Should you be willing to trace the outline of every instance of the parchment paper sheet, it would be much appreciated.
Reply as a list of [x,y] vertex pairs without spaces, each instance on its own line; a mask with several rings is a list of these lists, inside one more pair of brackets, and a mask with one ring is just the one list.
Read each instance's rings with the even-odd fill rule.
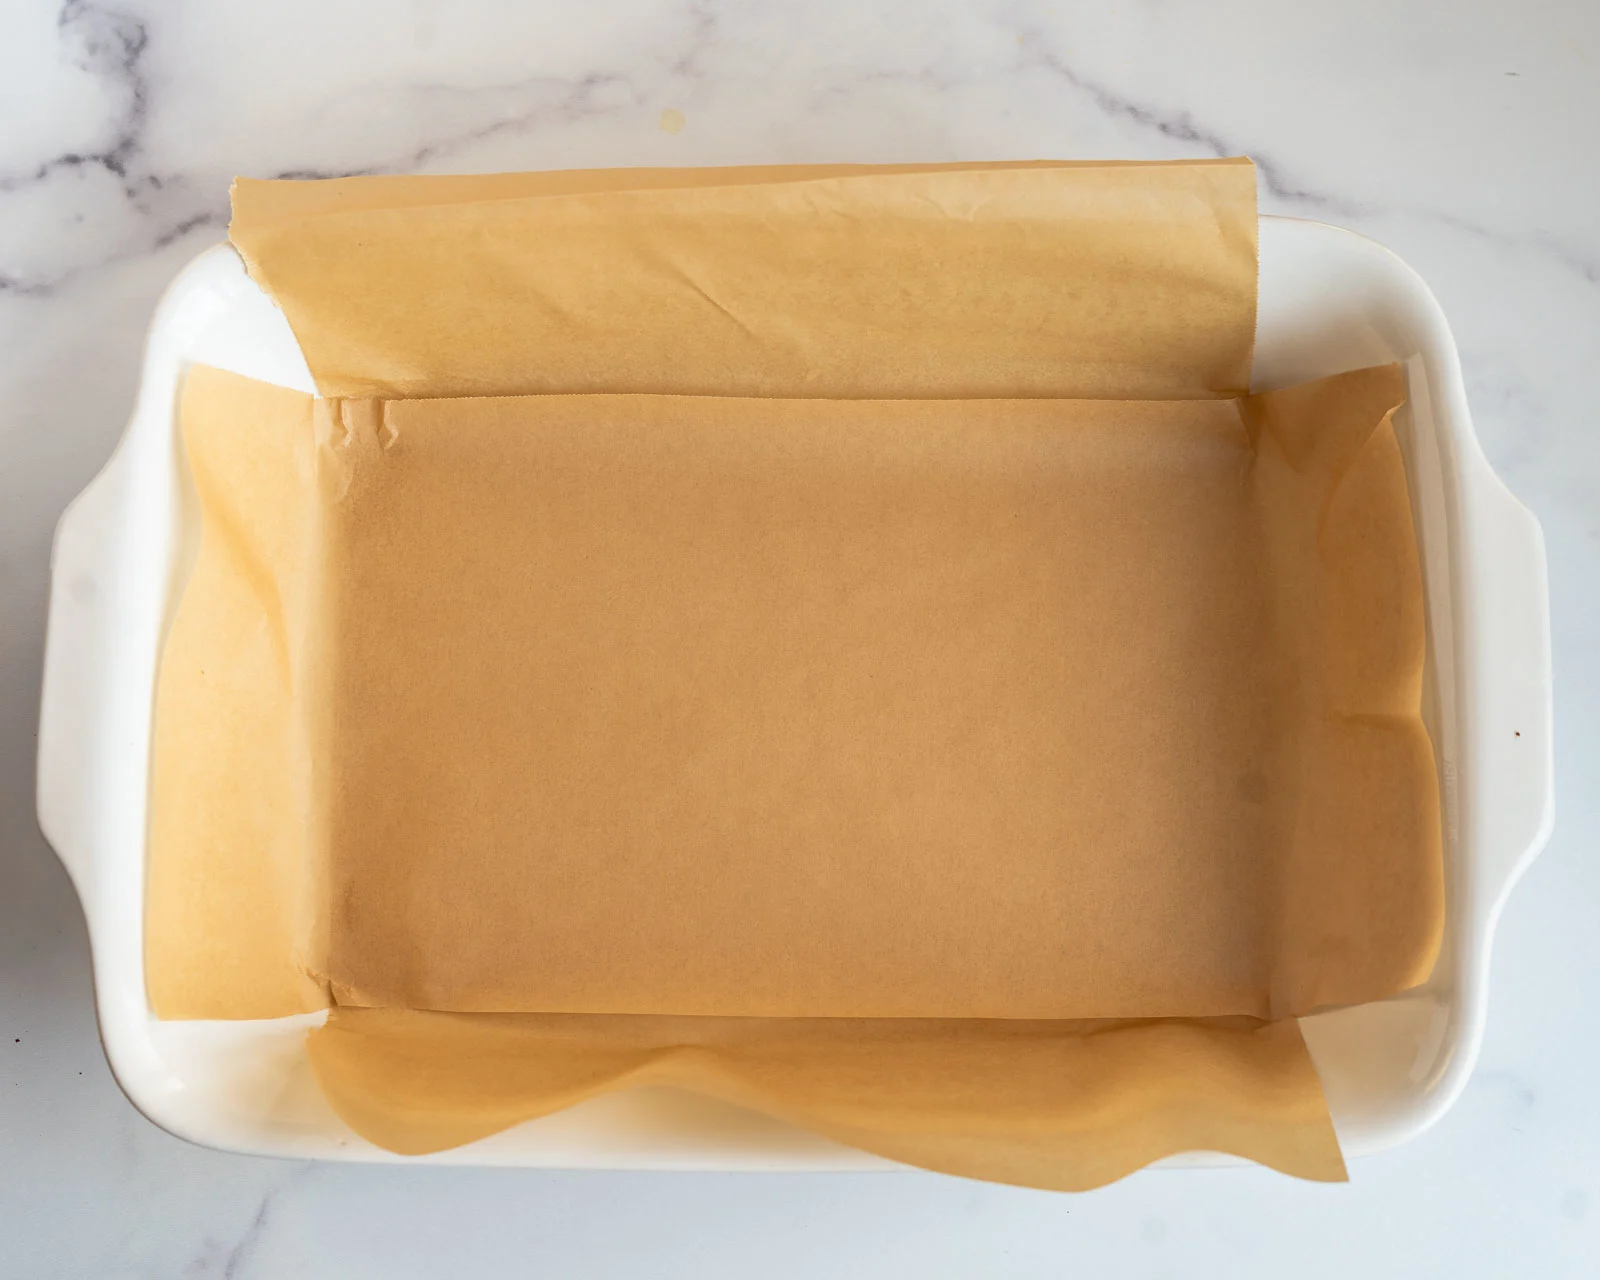
[[1344,1180],[1344,1167],[1321,1091],[1296,1023],[1237,1020],[1086,1024],[1056,1022],[610,1017],[457,1014],[338,1008],[310,1041],[311,1062],[324,1092],[340,1115],[365,1137],[396,1151],[418,1153],[459,1145],[608,1090],[644,1083],[675,1085],[774,1115],[849,1145],[914,1165],[960,1175],[1065,1191],[1102,1185],[1173,1152],[1217,1149],[1315,1180]]
[[325,183],[237,182],[232,238],[257,278],[286,310],[323,395],[390,397],[596,391],[784,396],[1031,396],[1206,397],[1247,391],[1255,314],[1256,228],[1253,167],[1242,160],[1172,164],[1067,164],[586,171],[473,178],[357,178]]
[[[1294,1023],[1253,1021],[1392,994],[1427,975],[1441,920],[1436,784],[1420,716],[1421,592],[1401,461],[1387,416],[1404,395],[1399,370],[1381,368],[1242,401],[1254,316],[1254,212],[1248,165],[1034,166],[900,172],[568,175],[239,187],[235,237],[288,312],[324,392],[383,393],[322,401],[198,368],[186,385],[182,424],[202,512],[202,547],[167,644],[158,692],[147,915],[148,986],[162,1017],[262,1017],[339,1003],[311,1051],[329,1098],[361,1133],[401,1150],[447,1146],[644,1074],[754,1105],[875,1151],[937,1168],[1046,1186],[1091,1185],[1172,1150],[1214,1146],[1312,1177],[1340,1173],[1324,1103]],[[481,262],[428,277],[464,224]],[[1232,1015],[1246,1019],[1083,1026],[1071,1019]]]

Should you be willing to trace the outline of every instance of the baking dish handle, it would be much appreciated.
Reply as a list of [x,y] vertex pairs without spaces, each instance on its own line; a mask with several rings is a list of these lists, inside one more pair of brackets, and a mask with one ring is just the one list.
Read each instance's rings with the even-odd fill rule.
[[1479,756],[1474,762],[1474,795],[1470,800],[1479,858],[1475,905],[1492,924],[1516,880],[1548,840],[1553,824],[1553,750],[1551,653],[1547,564],[1542,530],[1533,514],[1513,497],[1485,462],[1475,473],[1471,556],[1480,593],[1471,601],[1478,647],[1471,665],[1470,707],[1477,722],[1471,735]]
[[103,709],[114,646],[113,617],[117,579],[113,569],[123,472],[116,457],[67,508],[57,526],[51,557],[51,591],[48,611],[38,739],[37,808],[40,826],[86,903],[100,808],[96,803],[104,752],[118,745],[103,742]]

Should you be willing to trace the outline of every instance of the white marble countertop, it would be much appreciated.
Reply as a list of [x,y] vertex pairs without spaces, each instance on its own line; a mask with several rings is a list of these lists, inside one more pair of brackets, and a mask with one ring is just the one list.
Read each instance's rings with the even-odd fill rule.
[[[1356,0],[1342,4],[1146,0],[1112,8],[1089,0],[757,0],[592,0],[587,4],[378,0],[186,3],[181,0],[20,1],[0,8],[0,1061],[0,1277],[411,1277],[471,1275],[1053,1276],[1067,1274],[1266,1276],[1588,1276],[1600,1273],[1599,929],[1600,735],[1600,228],[1600,9],[1587,0]],[[50,533],[62,508],[103,462],[129,414],[142,335],[158,292],[186,258],[222,235],[230,175],[517,169],[598,165],[1031,157],[1176,157],[1251,153],[1261,167],[1263,209],[1340,222],[1383,241],[1415,265],[1439,296],[1459,339],[1478,431],[1493,465],[1544,523],[1551,565],[1557,704],[1557,835],[1513,895],[1497,941],[1489,1033],[1477,1075],[1451,1115],[1407,1147],[1354,1164],[1349,1186],[1304,1185],[1260,1170],[1150,1171],[1088,1196],[1060,1197],[921,1175],[668,1175],[298,1165],[201,1151],[154,1129],[117,1092],[97,1043],[85,935],[74,893],[34,823],[33,758]]]

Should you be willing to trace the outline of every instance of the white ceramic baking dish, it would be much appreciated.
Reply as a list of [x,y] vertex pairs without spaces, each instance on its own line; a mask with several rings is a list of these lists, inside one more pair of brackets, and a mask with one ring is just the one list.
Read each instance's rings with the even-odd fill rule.
[[[1389,1001],[1319,1014],[1302,1020],[1346,1154],[1360,1155],[1397,1143],[1425,1129],[1453,1103],[1470,1072],[1484,1030],[1489,952],[1497,916],[1515,879],[1547,839],[1552,820],[1551,699],[1546,565],[1540,527],[1491,472],[1471,428],[1455,344],[1435,299],[1408,266],[1376,243],[1325,224],[1262,218],[1256,389],[1271,388],[1394,359],[1405,363],[1411,398],[1397,420],[1421,546],[1428,610],[1428,659],[1424,709],[1442,778],[1448,921],[1443,953],[1427,986]],[[310,392],[311,376],[283,315],[248,278],[232,249],[222,245],[204,252],[176,278],[155,312],[134,417],[108,465],[64,513],[56,536],[39,740],[38,806],[41,825],[76,885],[88,923],[101,1034],[114,1075],[137,1108],[172,1133],[217,1148],[289,1156],[397,1161],[349,1132],[318,1095],[301,1048],[308,1018],[236,1023],[157,1022],[148,1011],[142,968],[142,900],[152,696],[160,647],[198,531],[175,432],[175,397],[184,367],[199,361]],[[604,1097],[423,1162],[575,1167],[840,1169],[886,1164],[736,1108],[664,1089],[641,1089]],[[1199,1153],[1170,1163],[1217,1163],[1227,1158]]]

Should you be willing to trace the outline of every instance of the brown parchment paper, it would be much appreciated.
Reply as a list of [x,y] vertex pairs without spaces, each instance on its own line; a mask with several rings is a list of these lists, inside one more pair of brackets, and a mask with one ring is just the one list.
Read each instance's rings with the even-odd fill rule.
[[[1168,255],[1103,253],[1117,184],[1057,199],[1051,233],[1009,238],[945,189],[866,189],[957,174],[691,175],[711,191],[808,191],[827,222],[841,207],[964,224],[995,256],[950,254],[935,233],[919,259],[893,259],[902,301],[842,235],[808,259],[704,282],[712,250],[687,213],[658,239],[638,238],[641,215],[568,202],[684,198],[677,174],[238,187],[234,237],[287,309],[323,389],[470,391],[699,389],[720,378],[765,398],[633,394],[318,402],[204,369],[189,377],[182,421],[203,510],[201,551],[164,656],[157,711],[146,961],[153,1004],[162,1016],[270,1016],[340,1001],[540,1012],[536,1017],[337,1007],[311,1051],[328,1096],[361,1132],[399,1150],[433,1149],[565,1104],[573,1077],[601,1089],[653,1072],[915,1163],[1042,1185],[1080,1185],[1192,1145],[1235,1151],[1311,1177],[1338,1171],[1324,1104],[1294,1023],[1076,1025],[1058,1019],[1102,1015],[1283,1014],[1402,990],[1425,975],[1437,943],[1440,894],[1432,764],[1417,712],[1422,643],[1416,555],[1389,412],[1402,396],[1398,371],[1382,369],[1242,402],[1216,400],[1247,382],[1254,307],[1254,212],[1232,165],[1191,171],[1182,192],[1136,171],[1124,194]],[[490,326],[456,326],[480,275],[434,279],[426,300],[407,292],[401,223],[470,225],[494,202],[519,206],[475,271],[523,270],[531,298],[579,297],[582,256],[535,249],[583,244],[611,308],[613,275],[631,280],[633,310],[588,312],[593,349],[532,348],[515,327],[514,290],[488,291]],[[946,1079],[978,1052],[995,1070],[964,1103],[930,1088],[893,1111],[840,1044],[878,1027],[866,1061]],[[905,338],[893,351],[855,351],[879,309],[958,327],[987,306],[1010,345]],[[1043,1049],[1012,1057],[1022,1027],[1111,1093],[1031,1093]],[[547,1018],[553,1009],[830,1014],[824,1018]],[[766,1038],[819,1045],[796,1077],[760,1066]],[[731,324],[752,308],[792,302],[789,326]],[[365,265],[331,282],[315,266],[339,245]],[[1137,303],[1140,273],[1167,281],[1164,309]],[[1035,192],[1008,187],[994,197],[1023,217]],[[734,229],[761,221],[737,200],[719,215]],[[1251,1112],[1254,1072],[1282,1091]],[[838,1013],[921,1015],[907,1022],[838,1021]],[[1061,399],[1083,394],[1167,399],[1122,404]],[[841,288],[825,306],[804,284],[819,277]],[[916,870],[924,852],[964,893]],[[1247,224],[1248,288],[1239,286],[1237,246]],[[1001,169],[1011,181],[1070,168]],[[965,171],[965,199],[994,176]]]
[[324,514],[331,634],[338,636],[331,739],[316,752],[346,773],[326,813],[325,941],[305,958],[344,1003],[457,1010],[808,1016],[1060,1018],[1268,1012],[1273,971],[1273,856],[1291,842],[1271,799],[1294,792],[1271,777],[1285,732],[1264,693],[1295,653],[1271,634],[1245,426],[1233,401],[897,401],[554,395],[342,404],[343,429],[320,455],[340,493]]
[[302,725],[311,601],[316,565],[312,397],[200,367],[185,378],[180,419],[188,468],[198,496],[202,530],[199,551],[164,646],[156,690],[145,908],[147,990],[154,1011],[168,1017],[267,1018],[324,1007],[327,989],[294,963],[303,947],[309,853],[300,816],[306,812],[310,737]]
[[[204,369],[192,376],[184,416],[194,434],[255,432],[266,414],[299,494],[271,493],[275,513],[307,512],[317,552],[268,564],[272,549],[228,546],[232,561],[267,579],[284,615],[262,630],[279,674],[248,723],[279,727],[285,773],[237,843],[267,840],[275,879],[304,884],[292,959],[342,1003],[464,1011],[987,1018],[1278,1016],[1391,995],[1426,976],[1440,921],[1431,755],[1417,715],[1421,621],[1403,473],[1387,416],[1403,392],[1397,368],[1381,368],[1243,401],[809,401],[623,395],[333,403],[259,387],[261,404],[233,420],[249,383]],[[251,454],[199,438],[190,449],[202,501],[226,500]],[[178,750],[187,767],[236,771],[238,717],[210,693],[180,726],[221,714],[218,750]],[[203,843],[193,814],[157,808],[157,838],[183,847]],[[195,848],[173,887],[192,898],[209,855]],[[249,512],[212,519],[218,531],[250,529]],[[192,641],[182,615],[168,666]]]
[[340,1007],[310,1039],[311,1063],[328,1100],[354,1130],[392,1150],[416,1154],[459,1145],[609,1090],[645,1083],[674,1085],[765,1112],[860,1149],[941,1172],[1050,1189],[1079,1190],[1104,1184],[1176,1151],[1211,1150],[1239,1155],[1301,1177],[1334,1182],[1346,1176],[1336,1137],[1296,1023],[1235,1021],[1082,1024],[1053,1022],[619,1017],[453,1014]]
[[1154,164],[1068,164],[597,171],[474,178],[368,178],[315,183],[237,182],[231,235],[254,275],[285,309],[323,395],[388,397],[597,391],[780,396],[1053,396],[1208,397],[1247,391],[1255,312],[1256,244],[1254,169],[1246,160]]
[[[1196,1023],[1152,1033],[1134,1024],[1098,1029],[1088,1039],[1076,1025],[972,1018],[934,1025],[919,1019],[676,1019],[635,1024],[633,1019],[490,1018],[474,1033],[475,1019],[339,1008],[311,1044],[314,1064],[332,1102],[359,1132],[400,1150],[434,1149],[566,1104],[587,1092],[658,1078],[767,1110],[874,1151],[931,1167],[1047,1186],[1087,1185],[1167,1152],[1200,1146],[1231,1151],[1307,1176],[1333,1176],[1336,1167],[1327,1163],[1331,1131],[1310,1064],[1293,1023],[1275,1023],[1276,1030]],[[1265,781],[1240,789],[1239,797],[1292,826],[1295,834],[1282,847],[1261,847],[1250,866],[1260,878],[1225,905],[1193,966],[1174,953],[1167,971],[1180,1005],[1208,988],[1218,959],[1255,958],[1269,942],[1293,941],[1261,971],[1271,987],[1246,998],[1299,1011],[1327,1001],[1374,998],[1420,981],[1432,959],[1439,917],[1435,820],[1428,799],[1432,764],[1414,714],[1393,713],[1385,724],[1384,700],[1415,706],[1420,621],[1404,585],[1409,526],[1403,480],[1387,414],[1400,389],[1397,370],[1381,368],[1236,403],[1158,404],[1030,402],[974,406],[931,402],[848,406],[867,423],[879,409],[914,409],[925,447],[949,446],[933,428],[943,415],[957,440],[964,421],[991,435],[991,471],[1005,478],[1007,449],[1023,448],[1011,462],[1013,482],[1050,457],[1051,419],[1058,421],[1055,449],[1078,430],[1079,462],[1097,458],[1114,477],[1134,443],[1111,438],[1116,427],[1131,436],[1145,409],[1174,431],[1150,457],[1188,458],[1181,469],[1192,483],[1211,471],[1232,483],[1198,487],[1198,496],[1227,506],[1241,490],[1261,520],[1255,572],[1272,577],[1283,567],[1267,548],[1297,546],[1307,557],[1298,567],[1310,589],[1260,597],[1279,637],[1299,628],[1281,674],[1311,713],[1275,759],[1252,755]],[[151,996],[164,1016],[264,1016],[320,1003],[294,959],[321,945],[331,952],[354,951],[363,902],[374,894],[384,906],[375,923],[392,926],[387,910],[399,906],[401,920],[426,928],[427,912],[406,915],[405,903],[447,903],[465,890],[471,906],[451,944],[472,953],[471,923],[494,918],[507,887],[525,883],[514,852],[508,858],[505,883],[479,881],[474,895],[455,846],[435,863],[437,822],[405,804],[425,786],[433,804],[450,799],[451,787],[412,773],[405,736],[329,746],[296,755],[291,744],[271,803],[240,808],[217,805],[196,812],[174,788],[163,761],[187,762],[189,794],[229,795],[250,785],[274,753],[263,744],[242,758],[234,735],[276,723],[316,738],[341,718],[363,729],[406,720],[404,687],[387,684],[376,699],[353,711],[336,695],[329,704],[347,714],[307,719],[272,709],[275,702],[346,686],[306,662],[308,628],[293,613],[314,607],[338,616],[337,593],[286,580],[305,573],[305,563],[290,540],[272,557],[272,525],[240,515],[206,513],[200,556],[164,662],[157,739],[158,775],[157,821],[174,814],[152,834],[149,929]],[[416,599],[450,612],[450,592],[395,539],[397,528],[362,515],[363,467],[403,466],[404,449],[430,438],[409,415],[438,416],[435,444],[471,462],[473,430],[504,431],[506,412],[521,420],[530,443],[539,435],[527,413],[561,416],[576,406],[600,411],[626,405],[634,422],[640,409],[734,409],[751,402],[642,397],[587,397],[528,400],[331,405],[208,369],[193,371],[185,391],[184,424],[202,503],[234,501],[257,477],[280,482],[269,508],[279,513],[320,509],[313,526],[329,541],[329,507],[353,511],[349,531],[366,530],[415,569]],[[399,800],[384,841],[368,842],[350,828],[350,849],[372,849],[371,862],[352,876],[339,839],[320,853],[334,870],[318,881],[312,853],[321,814],[339,811],[337,800],[318,810],[306,763],[344,757],[382,763],[367,781],[341,787],[346,803],[379,814]],[[217,558],[244,566],[276,565],[266,573],[236,568],[234,576],[251,578],[252,605],[220,618],[221,631],[194,652],[207,666],[180,667],[189,614],[211,613],[203,599],[189,603],[211,578]],[[405,633],[407,625],[386,612],[358,609],[353,632],[371,639],[338,646],[343,658],[366,677],[405,650],[383,654],[384,638]],[[872,1082],[879,1067],[930,1082],[962,1081],[959,1107],[947,1087],[899,1093],[898,1109],[879,1110],[884,1086]],[[449,750],[436,762],[447,777],[457,765],[473,777],[507,745],[480,737]],[[318,930],[297,933],[294,895],[277,887],[308,875],[324,907]],[[1005,972],[985,973],[985,953],[951,966],[949,957],[927,956],[955,986],[933,993],[943,1001],[978,974],[1004,985]],[[442,955],[437,941],[398,938],[397,967],[404,977],[427,971]],[[367,602],[383,600],[387,589],[373,574],[379,561],[325,553],[318,562],[353,570]],[[1216,848],[1190,842],[1181,848],[1207,875],[1236,861],[1219,828]],[[791,449],[809,404],[772,402],[764,406],[787,431],[766,433],[768,444],[787,435]],[[276,929],[221,938],[215,923],[268,915],[276,902],[285,915]],[[1262,804],[1306,758],[1334,767],[1310,779],[1311,797],[1288,783],[1284,799]],[[897,925],[893,903],[878,899],[883,915],[873,938],[857,939],[869,973],[881,942]],[[281,457],[273,468],[227,442],[234,433],[277,442]],[[1319,610],[1345,617],[1366,654],[1336,643],[1322,653],[1329,631]],[[730,920],[716,883],[697,884],[701,921]],[[209,933],[228,963],[198,966],[191,941]],[[622,953],[636,932],[625,914],[600,935]],[[562,915],[570,906],[536,899],[521,901],[529,921]],[[1392,744],[1381,756],[1347,739],[1351,723]],[[1236,760],[1209,752],[1210,742],[1196,753],[1237,787]],[[590,425],[565,435],[568,447],[618,442]],[[409,522],[417,537],[441,546],[451,541],[436,520]],[[619,446],[608,469],[611,485],[624,458],[659,468],[660,454],[639,456]],[[807,956],[802,937],[790,939],[821,981],[829,972],[827,950]],[[741,1001],[748,995],[746,956],[724,992]],[[475,678],[493,680],[480,660],[494,649],[472,639]],[[190,712],[179,722],[165,711],[188,687]],[[1189,823],[1190,833],[1207,829],[1182,807],[1169,811],[1168,821]],[[217,683],[218,654],[234,656],[220,665],[248,678]],[[835,1059],[834,1046],[857,1043],[856,1030],[878,1026],[869,1038]],[[1109,899],[1095,899],[1110,924],[1120,899],[1113,887]],[[443,1069],[459,1036],[462,1077]],[[1158,539],[1145,549],[1145,571],[1161,564]],[[1147,894],[1119,895],[1136,919]],[[1042,875],[1072,874],[1073,867],[1045,859]],[[458,586],[470,597],[477,588],[453,561]],[[412,882],[396,892],[393,874],[406,863]],[[1027,911],[1013,909],[1008,927],[1030,927]],[[1227,876],[1191,894],[1226,893]],[[641,495],[621,484],[617,496],[620,508]],[[1116,949],[1129,939],[1111,931],[1099,943]],[[786,1057],[797,1041],[813,1046],[807,1057]],[[875,449],[889,449],[895,432],[880,430]],[[992,865],[996,843],[984,843],[980,865]],[[985,1123],[985,1102],[1010,1097]],[[547,466],[545,480],[559,494],[563,480]],[[982,878],[968,874],[961,883],[982,893]],[[516,795],[510,794],[502,817],[517,815]],[[847,451],[842,461],[859,472],[861,459]],[[1229,460],[1196,466],[1211,451]],[[1036,875],[1034,883],[1048,899],[1053,889]],[[292,951],[276,949],[285,936],[298,942]],[[434,499],[413,493],[435,517]],[[500,491],[491,485],[479,490],[479,502]],[[1055,1094],[1043,1088],[1052,1077],[1063,1083]],[[1264,532],[1274,518],[1281,521],[1276,537]],[[1007,423],[1008,409],[1022,412],[1020,423]],[[1031,1027],[1038,1040],[1016,1048]],[[1306,974],[1317,980],[1337,987],[1306,986]],[[778,511],[773,520],[782,525],[794,512]],[[434,691],[450,702],[456,695],[437,685]],[[821,414],[824,441],[833,415]],[[514,954],[518,940],[514,925],[507,940]],[[1178,514],[1197,515],[1193,499]],[[678,976],[662,974],[660,992]],[[642,419],[659,436],[662,422]],[[1263,1095],[1262,1074],[1276,1083]],[[501,532],[487,540],[505,550]],[[1292,933],[1281,932],[1283,919],[1294,921]],[[1018,893],[1012,907],[1032,905]],[[1027,497],[1027,484],[1007,498]],[[1025,982],[1016,994],[1033,999]],[[1152,499],[1173,498],[1157,487]],[[1319,427],[1308,435],[1309,414]],[[988,1065],[974,1076],[974,1061]]]

